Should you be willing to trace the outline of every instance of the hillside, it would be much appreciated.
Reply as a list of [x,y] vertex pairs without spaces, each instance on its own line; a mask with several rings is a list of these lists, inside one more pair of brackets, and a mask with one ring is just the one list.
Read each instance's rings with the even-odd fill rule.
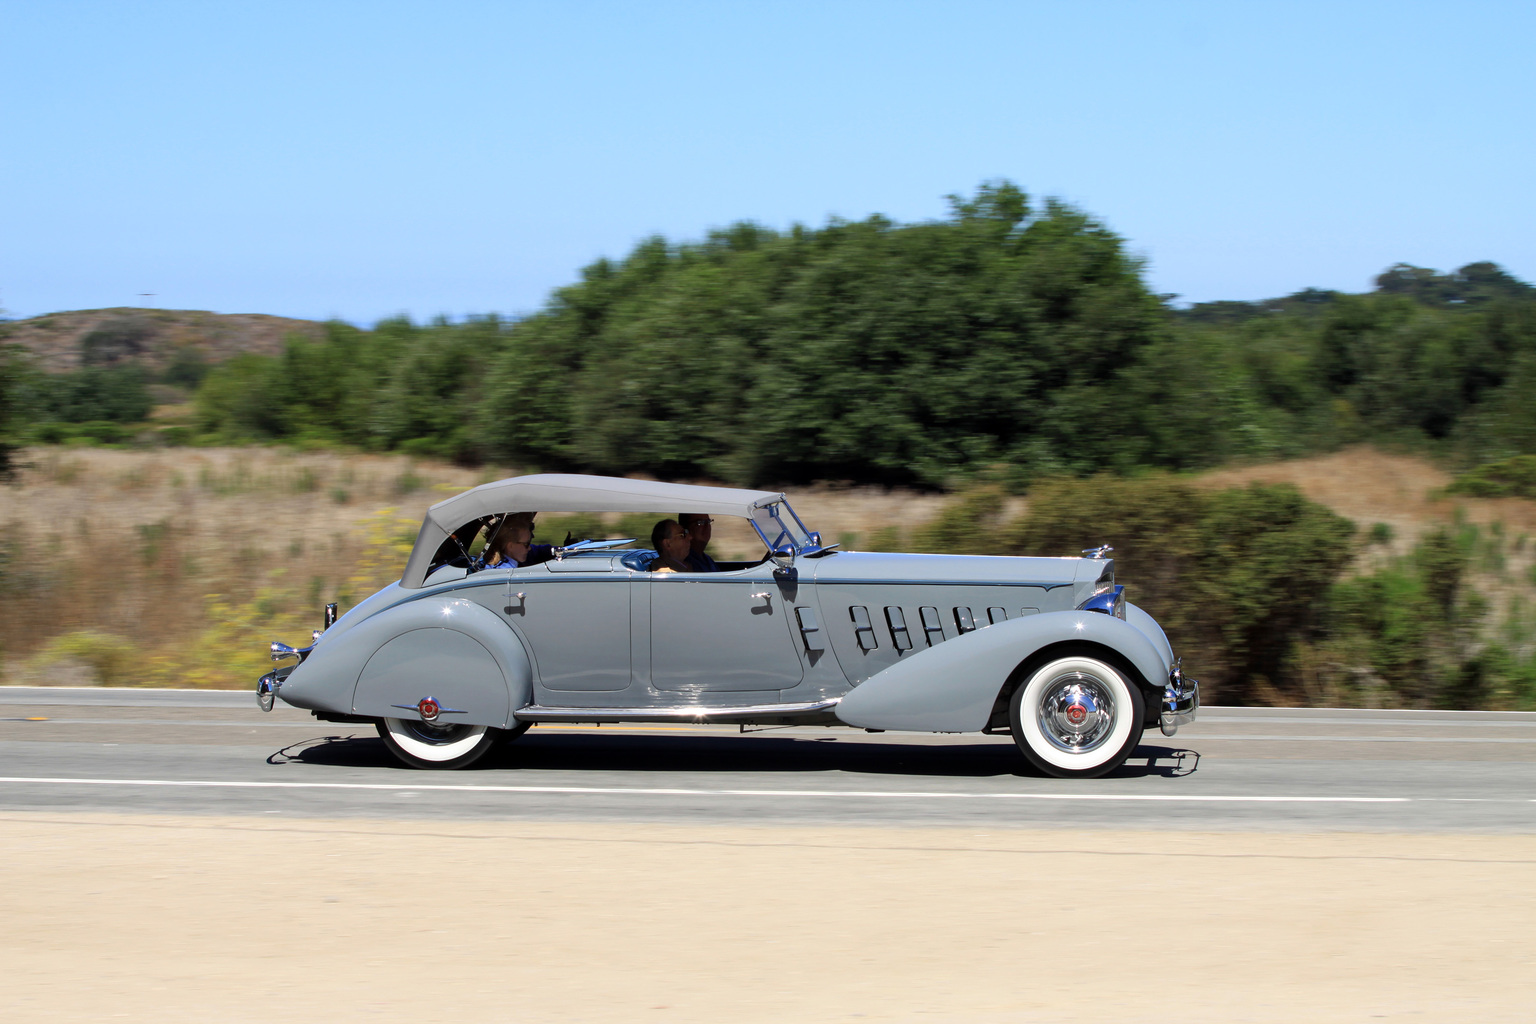
[[153,372],[163,371],[180,355],[190,354],[207,363],[219,363],[239,353],[249,352],[272,356],[282,353],[285,338],[294,333],[317,339],[324,332],[321,323],[259,314],[223,314],[201,311],[118,308],[61,312],[0,324],[0,342],[17,344],[30,353],[40,368],[52,374],[76,370],[89,363],[102,366],[137,361]]

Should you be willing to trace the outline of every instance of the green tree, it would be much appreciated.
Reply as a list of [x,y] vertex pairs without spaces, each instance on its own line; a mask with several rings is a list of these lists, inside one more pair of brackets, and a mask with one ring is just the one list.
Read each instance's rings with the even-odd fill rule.
[[1165,314],[1118,237],[1081,212],[1051,201],[1038,213],[1016,185],[985,184],[971,200],[954,199],[949,220],[901,227],[881,217],[779,233],[746,223],[713,233],[702,243],[676,246],[650,238],[620,263],[596,262],[541,313],[518,325],[491,374],[480,428],[486,449],[507,460],[667,475],[709,474],[743,482],[825,477],[941,485],[1005,461],[1040,469],[1089,469],[1132,464],[1143,452],[1116,406],[1130,365],[1165,329]]
[[14,431],[20,415],[24,382],[27,375],[23,352],[18,346],[0,344],[0,482],[7,482],[14,478],[16,467],[16,452],[19,446],[16,442]]

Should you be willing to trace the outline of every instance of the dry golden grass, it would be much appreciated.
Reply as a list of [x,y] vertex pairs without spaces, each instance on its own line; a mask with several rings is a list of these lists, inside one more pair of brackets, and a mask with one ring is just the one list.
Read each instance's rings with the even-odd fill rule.
[[[96,683],[246,686],[260,670],[261,647],[269,640],[305,641],[325,601],[340,600],[344,608],[396,576],[427,505],[481,482],[513,474],[513,469],[475,469],[399,456],[296,452],[269,448],[120,450],[44,447],[23,453],[24,469],[15,485],[0,488],[0,554],[9,559],[0,577],[5,613],[0,619],[0,682],[71,685]],[[945,502],[942,496],[817,485],[796,491],[796,508],[829,539],[864,544],[882,527],[903,527],[932,517]],[[744,556],[761,547],[747,525],[721,520],[713,548],[723,556]]]
[[1452,476],[1421,458],[1384,453],[1368,446],[1356,446],[1323,456],[1213,471],[1196,478],[1197,485],[1214,489],[1245,486],[1251,483],[1289,483],[1306,496],[1367,527],[1380,521],[1393,527],[1398,551],[1407,551],[1424,531],[1460,520],[1487,527],[1500,522],[1507,535],[1536,534],[1536,502],[1512,498],[1489,499],[1442,495],[1441,491],[1451,482]]
[[[168,653],[195,643],[208,631],[214,606],[234,608],[262,620],[273,620],[272,609],[260,608],[261,594],[273,587],[308,598],[306,622],[351,579],[367,544],[364,524],[390,517],[389,508],[410,508],[400,516],[418,520],[426,504],[478,482],[480,473],[450,466],[419,467],[400,457],[293,453],[269,449],[208,449],[143,452],[69,448],[30,450],[18,483],[0,490],[0,529],[6,546],[5,615],[0,621],[0,668],[6,682],[73,683],[98,681],[116,656],[136,663],[111,682],[144,682],[155,653],[163,660],[154,681],[186,684]],[[237,681],[217,671],[207,682],[229,686]]]
[[[8,683],[245,686],[264,668],[261,653],[267,640],[306,641],[326,601],[339,600],[344,608],[397,576],[426,505],[471,486],[515,473],[507,468],[476,469],[400,456],[296,452],[274,448],[119,450],[51,447],[29,451],[18,483],[0,489],[0,602],[0,681]],[[1531,606],[1536,503],[1515,499],[1447,499],[1439,493],[1450,477],[1423,460],[1355,448],[1327,456],[1212,472],[1196,479],[1199,487],[1235,487],[1253,482],[1288,483],[1367,528],[1378,521],[1393,527],[1393,544],[1366,550],[1361,567],[1407,551],[1427,528],[1458,522],[1478,524],[1504,549],[1494,564],[1480,564],[1473,586],[1492,599],[1494,622],[1517,596]],[[808,525],[848,547],[882,548],[938,514],[952,498],[909,491],[819,485],[792,490],[793,503]],[[713,547],[721,557],[745,556],[761,549],[746,524],[721,518]],[[1007,514],[1016,516],[1024,502],[1013,501]]]

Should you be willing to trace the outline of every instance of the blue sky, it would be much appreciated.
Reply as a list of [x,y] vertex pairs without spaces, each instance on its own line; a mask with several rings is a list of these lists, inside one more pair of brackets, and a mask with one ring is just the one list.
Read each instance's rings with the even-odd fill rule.
[[107,3],[0,0],[0,304],[13,318],[67,309],[139,304],[370,322],[382,317],[529,313],[598,256],[620,256],[651,233],[682,241],[742,218],[778,227],[880,213],[902,222],[944,217],[946,195],[1007,177],[1037,196],[1057,195],[1099,217],[1147,261],[1150,285],[1190,301],[1277,296],[1310,286],[1362,291],[1391,262],[1447,269],[1489,258],[1526,280],[1536,279],[1535,5],[1527,3],[1300,2],[820,3]]

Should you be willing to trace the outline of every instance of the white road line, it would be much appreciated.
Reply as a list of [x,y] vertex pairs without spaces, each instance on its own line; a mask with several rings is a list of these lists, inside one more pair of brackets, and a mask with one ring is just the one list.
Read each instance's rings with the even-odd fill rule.
[[814,798],[837,797],[892,799],[973,799],[1148,802],[1171,803],[1334,803],[1367,804],[1416,802],[1414,797],[1369,797],[1067,793],[981,793],[930,791],[729,789],[615,787],[482,785],[427,785],[372,783],[77,778],[59,777],[0,777],[0,783],[21,784],[262,789],[308,789],[588,795],[774,797]]
[[1216,723],[1254,725],[1289,724],[1303,724],[1318,727],[1364,727],[1407,726],[1417,728],[1448,727],[1457,729],[1504,728],[1536,729],[1536,714],[1525,714],[1524,720],[1456,719],[1395,718],[1375,717],[1339,717],[1266,714],[1238,715],[1209,715],[1201,708],[1196,720],[1200,724]]
[[[1536,737],[1524,738],[1519,737],[1363,736],[1296,735],[1292,734],[1240,734],[1202,733],[1193,736],[1181,728],[1180,733],[1193,741],[1223,740],[1352,743],[1385,742],[1425,743],[1488,744],[1536,744]],[[1147,735],[1154,741],[1160,737],[1149,729]]]

